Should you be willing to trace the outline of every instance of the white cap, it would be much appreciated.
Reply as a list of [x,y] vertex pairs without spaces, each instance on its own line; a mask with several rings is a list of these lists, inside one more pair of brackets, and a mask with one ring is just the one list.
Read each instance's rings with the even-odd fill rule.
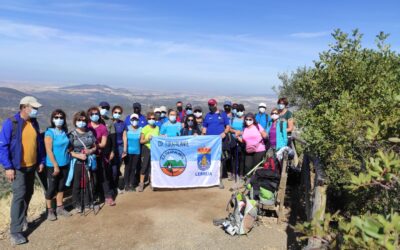
[[134,113],[130,115],[130,119],[135,118],[139,119],[139,118],[138,114]]
[[159,108],[161,112],[163,112],[167,113],[167,110],[166,106],[162,106]]
[[154,113],[159,112],[161,113],[161,109],[159,108],[155,108],[154,111]]
[[43,105],[39,103],[35,97],[31,96],[26,96],[24,97],[20,100],[20,105],[29,105],[33,107],[34,108],[39,108]]
[[266,104],[265,103],[261,103],[260,102],[259,107],[263,107],[266,108]]

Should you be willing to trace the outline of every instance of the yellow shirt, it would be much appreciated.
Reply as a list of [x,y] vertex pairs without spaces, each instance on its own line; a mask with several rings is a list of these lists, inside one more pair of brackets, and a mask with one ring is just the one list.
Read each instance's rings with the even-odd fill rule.
[[[155,136],[159,136],[159,127],[157,126],[153,127],[149,125],[146,125],[142,130],[142,134],[143,134],[145,139],[147,140],[150,136],[150,135],[154,137]],[[146,142],[148,143],[143,144],[150,149],[150,142]]]
[[22,141],[22,147],[21,166],[24,167],[30,167],[34,166],[37,162],[37,134],[35,129],[30,121],[26,121],[24,125],[23,124],[21,143]]

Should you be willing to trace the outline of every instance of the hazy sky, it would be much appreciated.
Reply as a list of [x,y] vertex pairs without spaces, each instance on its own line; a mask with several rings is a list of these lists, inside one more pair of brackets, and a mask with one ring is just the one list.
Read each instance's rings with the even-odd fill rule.
[[381,30],[391,34],[389,41],[393,48],[399,51],[400,11],[400,1],[282,1],[262,0],[258,1],[214,0],[182,1],[168,0],[150,1],[119,0],[107,1],[91,0],[67,1],[54,1],[0,0],[0,80],[54,82],[62,84],[97,83],[118,86],[131,86],[164,90],[213,90],[217,92],[258,94],[271,93],[271,86],[279,84],[277,73],[289,72],[300,66],[311,65],[313,60],[318,58],[318,52],[327,49],[332,40],[330,34],[336,27],[348,32],[358,27],[364,35],[364,45],[373,47],[376,34]]

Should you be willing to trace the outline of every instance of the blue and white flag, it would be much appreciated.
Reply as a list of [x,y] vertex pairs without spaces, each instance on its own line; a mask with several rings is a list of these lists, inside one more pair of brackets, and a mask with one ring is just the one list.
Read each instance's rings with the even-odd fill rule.
[[219,185],[220,181],[220,172],[222,147],[221,138],[218,136],[193,136],[171,137],[160,137],[154,137],[151,141],[151,182],[153,187],[160,188],[176,188],[199,187],[206,187]]

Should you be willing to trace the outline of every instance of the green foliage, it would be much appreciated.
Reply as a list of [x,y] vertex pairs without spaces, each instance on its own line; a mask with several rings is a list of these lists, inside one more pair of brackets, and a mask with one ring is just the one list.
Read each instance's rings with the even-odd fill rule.
[[[381,32],[376,38],[377,49],[362,48],[362,35],[356,30],[350,35],[338,30],[332,34],[335,41],[327,51],[322,52],[313,67],[299,69],[291,74],[280,75],[282,84],[278,89],[280,96],[287,96],[292,104],[300,108],[296,115],[296,126],[302,130],[302,138],[309,142],[306,150],[319,156],[329,178],[328,201],[332,201],[330,209],[340,209],[342,213],[327,218],[329,222],[334,221],[340,225],[335,228],[322,226],[320,222],[314,221],[297,228],[307,236],[326,237],[327,235],[333,239],[330,243],[334,242],[345,248],[367,248],[371,247],[393,249],[398,246],[398,227],[394,239],[386,224],[395,225],[399,215],[391,211],[400,211],[399,199],[400,195],[400,138],[400,55],[390,49],[386,42],[388,35]],[[342,241],[335,239],[335,235],[342,235]],[[384,236],[375,237],[377,233]]]

